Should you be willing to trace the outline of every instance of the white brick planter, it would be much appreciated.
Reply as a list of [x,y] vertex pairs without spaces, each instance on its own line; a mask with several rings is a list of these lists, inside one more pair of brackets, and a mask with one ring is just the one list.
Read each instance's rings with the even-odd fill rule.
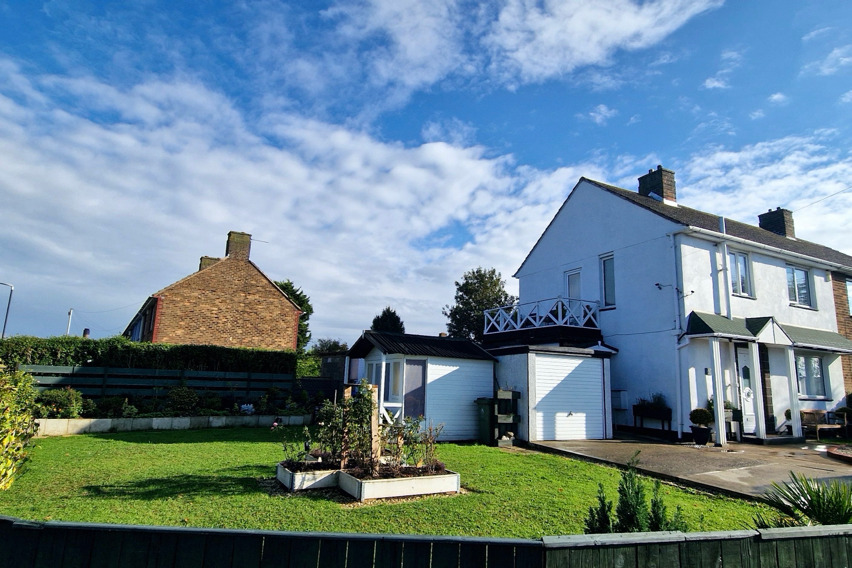
[[337,487],[340,470],[323,470],[299,472],[292,472],[280,463],[277,466],[277,480],[290,491],[299,491],[303,490],[324,488]]
[[341,470],[338,481],[341,489],[359,501],[373,499],[445,493],[458,493],[460,489],[460,477],[458,473],[448,471],[444,474],[425,476],[384,479],[369,479],[361,480]]
[[39,425],[37,437],[61,436],[78,434],[148,430],[169,430],[235,427],[269,427],[277,418],[281,418],[280,423],[284,425],[310,425],[311,415],[304,415],[279,417],[272,415],[254,415],[252,416],[231,416],[227,417],[213,416],[138,418],[102,418],[54,419],[40,418],[36,420]]

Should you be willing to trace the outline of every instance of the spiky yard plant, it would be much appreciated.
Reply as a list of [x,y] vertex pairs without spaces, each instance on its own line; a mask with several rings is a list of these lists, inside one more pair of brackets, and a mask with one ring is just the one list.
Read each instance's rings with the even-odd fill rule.
[[764,499],[781,512],[781,517],[773,520],[762,516],[755,517],[754,522],[759,527],[774,526],[772,527],[814,524],[824,525],[852,523],[852,485],[835,480],[823,482],[790,471],[791,480],[783,484],[773,482],[771,489],[764,494]]

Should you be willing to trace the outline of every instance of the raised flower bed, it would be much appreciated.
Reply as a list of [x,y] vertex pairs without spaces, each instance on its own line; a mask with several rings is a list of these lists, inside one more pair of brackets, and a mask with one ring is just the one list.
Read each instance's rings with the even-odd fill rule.
[[[337,486],[359,501],[374,499],[444,493],[457,493],[460,489],[460,479],[458,473],[447,471],[435,457],[435,443],[443,425],[422,428],[419,420],[407,418],[403,421],[379,426],[376,401],[377,393],[369,384],[362,384],[359,391],[348,391],[340,402],[325,402],[317,413],[317,426],[314,430],[304,429],[305,440],[299,440],[292,430],[275,423],[271,429],[282,434],[282,446],[286,459],[277,465],[276,479],[290,491],[325,488]],[[326,464],[341,464],[336,468],[328,469]]]
[[361,502],[372,499],[424,495],[444,493],[458,493],[460,489],[460,474],[445,469],[441,474],[428,474],[405,477],[375,478],[359,478],[346,471],[341,471],[338,480],[339,488]]
[[338,486],[338,477],[340,473],[340,469],[319,469],[300,471],[292,471],[288,469],[284,462],[278,463],[276,478],[282,485],[290,491],[299,491],[313,489],[329,488]]

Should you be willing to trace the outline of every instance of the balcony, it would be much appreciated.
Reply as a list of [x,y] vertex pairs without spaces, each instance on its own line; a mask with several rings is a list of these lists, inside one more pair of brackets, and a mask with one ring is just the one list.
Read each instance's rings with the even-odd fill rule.
[[519,304],[486,310],[484,314],[485,318],[483,344],[527,343],[531,344],[556,343],[565,345],[580,344],[600,339],[599,316],[599,302],[568,298],[554,298],[531,303]]

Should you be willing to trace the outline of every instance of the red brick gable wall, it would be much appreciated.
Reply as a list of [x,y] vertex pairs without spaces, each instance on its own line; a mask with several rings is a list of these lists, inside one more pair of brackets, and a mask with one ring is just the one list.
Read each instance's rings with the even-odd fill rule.
[[[847,295],[847,289],[846,280],[852,279],[852,275],[846,275],[839,273],[832,273],[833,293],[839,333],[852,341],[852,315],[850,315],[849,302]],[[842,360],[845,389],[847,393],[852,393],[852,355],[843,355]]]
[[236,347],[296,350],[299,311],[258,268],[246,259],[225,258],[164,289],[157,294],[159,298],[156,325],[153,341],[177,344],[203,344]]

